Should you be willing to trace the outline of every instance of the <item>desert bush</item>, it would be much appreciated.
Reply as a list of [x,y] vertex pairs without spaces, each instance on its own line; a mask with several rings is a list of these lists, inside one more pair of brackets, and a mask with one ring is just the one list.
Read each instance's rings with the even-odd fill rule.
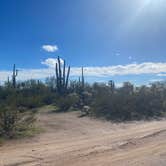
[[158,118],[164,116],[166,113],[166,107],[165,103],[166,99],[166,83],[154,83],[150,86],[147,86],[135,87],[130,83],[125,82],[122,87],[118,88],[115,89],[113,94],[109,89],[109,86],[102,84],[95,84],[93,88],[93,99],[91,105],[91,114],[94,116],[98,117],[102,117],[109,120],[120,121],[136,120]]
[[35,114],[32,112],[27,112],[25,113],[24,111],[22,112],[15,107],[13,107],[1,106],[0,111],[0,136],[3,137],[12,138],[22,134],[24,132],[32,125],[35,120]]
[[43,105],[42,100],[40,96],[34,96],[22,97],[18,96],[20,97],[17,97],[17,106],[20,107],[18,106],[24,107],[28,109],[31,109],[42,106]]
[[68,95],[62,96],[58,96],[56,99],[56,105],[58,109],[56,110],[64,112],[68,111],[71,107],[76,107],[79,101],[79,96],[75,93],[73,93]]

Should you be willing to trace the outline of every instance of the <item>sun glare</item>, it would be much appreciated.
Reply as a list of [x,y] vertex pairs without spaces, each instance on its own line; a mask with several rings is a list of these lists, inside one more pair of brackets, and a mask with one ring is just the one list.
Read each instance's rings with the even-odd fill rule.
[[164,1],[166,0],[142,0],[142,6],[143,8],[147,7],[151,7],[155,9],[159,7],[160,7],[160,8],[165,6],[165,2]]

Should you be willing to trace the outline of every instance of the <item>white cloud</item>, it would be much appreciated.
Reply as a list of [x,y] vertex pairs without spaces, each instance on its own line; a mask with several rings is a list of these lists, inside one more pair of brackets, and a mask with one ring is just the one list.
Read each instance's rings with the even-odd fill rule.
[[[126,65],[107,66],[105,67],[86,67],[84,68],[84,72],[85,76],[96,77],[108,77],[118,75],[120,76],[125,75],[133,75],[150,74],[154,74],[161,75],[162,73],[166,73],[166,63],[160,63],[146,62],[144,63],[138,64],[134,63]],[[55,75],[55,64],[57,61],[56,59],[50,58],[41,63],[45,65],[49,68],[43,69],[45,68],[37,69],[21,69],[21,71],[19,71],[18,78],[18,80],[35,79],[43,79],[49,76]],[[0,81],[4,81],[7,80],[7,77],[12,75],[12,72],[10,71],[0,71]],[[81,74],[81,67],[72,67],[71,70],[71,76],[80,76]],[[60,61],[63,62],[63,60]]]
[[[22,80],[35,79],[43,79],[50,76],[54,75],[54,72],[56,72],[52,69],[20,69],[18,73],[17,80],[21,80],[22,82]],[[0,71],[0,81],[2,82],[7,81],[7,77],[9,77],[11,80],[12,75],[12,71]]]
[[54,52],[58,51],[58,46],[56,45],[43,45],[42,48],[44,50],[47,52]]
[[[166,72],[166,63],[161,63],[145,62],[140,64],[134,63],[126,65],[106,66],[108,67],[85,67],[85,72],[84,70],[85,75],[90,76],[105,77],[103,76],[109,77],[107,76],[124,75],[132,75],[149,74],[159,74],[165,72]],[[71,70],[73,74],[78,75],[80,74],[80,68],[72,68],[72,70]]]
[[[58,61],[57,59],[53,58],[49,58],[45,60],[46,61],[40,62],[44,65],[45,65],[50,68],[55,68],[55,66]],[[64,63],[63,59],[60,58],[60,63],[63,64]]]
[[163,79],[152,79],[148,81],[151,83],[156,82],[160,82],[165,80]]
[[123,85],[122,81],[121,83],[116,83],[116,87],[122,87]]
[[159,73],[161,74],[157,74],[157,76],[162,77],[166,77],[166,73]]

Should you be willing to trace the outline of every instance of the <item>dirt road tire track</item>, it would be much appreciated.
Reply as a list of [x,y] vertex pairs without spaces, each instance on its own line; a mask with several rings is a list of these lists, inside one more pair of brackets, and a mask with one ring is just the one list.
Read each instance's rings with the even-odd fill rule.
[[89,117],[78,118],[80,112],[60,113],[50,113],[48,108],[46,107],[41,109],[41,112],[38,116],[38,123],[44,128],[45,132],[31,139],[17,140],[5,143],[0,149],[0,166],[93,166],[91,165],[100,166],[166,166],[166,120],[146,122],[138,122],[114,124],[113,123],[87,118]]

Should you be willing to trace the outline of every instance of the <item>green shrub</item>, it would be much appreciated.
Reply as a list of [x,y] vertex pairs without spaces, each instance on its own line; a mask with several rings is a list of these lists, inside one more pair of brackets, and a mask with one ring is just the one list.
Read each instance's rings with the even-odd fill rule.
[[21,133],[26,131],[33,123],[35,120],[35,118],[34,113],[30,112],[22,112],[22,113],[15,107],[4,107],[4,106],[0,108],[0,136],[3,137],[12,138],[16,136],[21,134]]
[[64,112],[68,111],[71,107],[75,107],[79,101],[79,98],[77,94],[75,93],[70,94],[65,96],[61,96],[57,97],[56,101],[56,105],[58,108],[57,110],[61,112],[61,111]]

